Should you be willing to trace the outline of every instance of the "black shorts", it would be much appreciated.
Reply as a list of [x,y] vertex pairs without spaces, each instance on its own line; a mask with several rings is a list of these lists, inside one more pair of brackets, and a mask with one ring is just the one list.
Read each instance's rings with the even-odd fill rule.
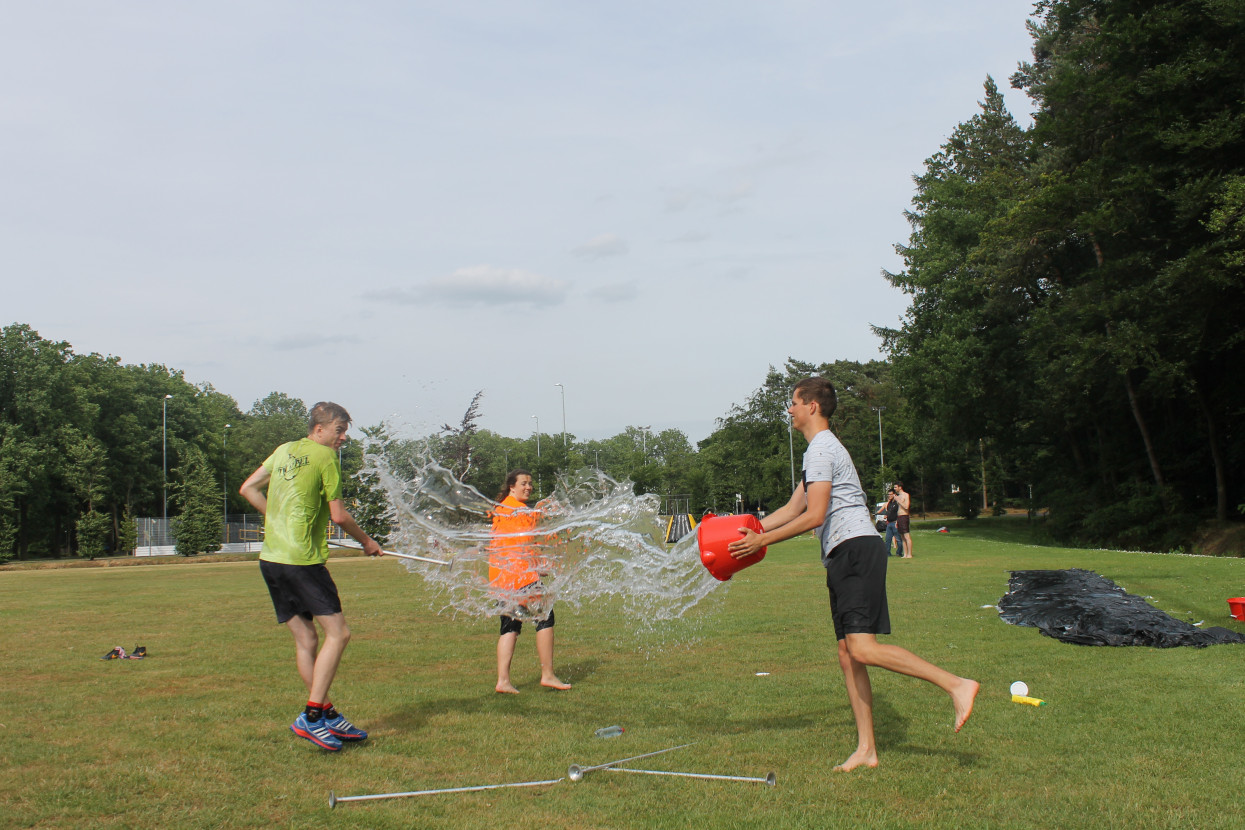
[[[499,636],[511,633],[520,634],[522,629],[522,620],[505,615],[501,615],[500,620],[500,632]],[[541,631],[553,627],[555,623],[555,618],[553,610],[551,608],[548,617],[542,620],[536,620],[536,631]]]
[[904,514],[897,517],[896,526],[897,524],[897,531],[901,534],[908,534],[910,531],[910,514]]
[[296,615],[309,621],[318,616],[328,616],[343,612],[335,584],[325,564],[309,565],[291,565],[260,560],[261,573],[269,589],[278,623],[286,623]]
[[871,535],[851,538],[841,543],[832,550],[827,570],[827,585],[836,640],[843,640],[846,634],[890,634],[890,624],[886,594],[886,580],[887,558],[885,547],[880,537]]

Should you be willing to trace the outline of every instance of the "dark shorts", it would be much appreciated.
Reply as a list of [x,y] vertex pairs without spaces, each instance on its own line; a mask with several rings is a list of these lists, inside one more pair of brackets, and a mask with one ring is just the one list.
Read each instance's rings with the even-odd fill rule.
[[[521,633],[523,624],[522,620],[505,615],[501,615],[500,620],[500,635],[504,635],[508,633],[513,633],[517,634]],[[540,631],[554,627],[555,621],[555,615],[551,608],[548,617],[542,620],[536,620],[536,631]]]
[[827,569],[827,585],[836,640],[843,640],[846,634],[890,634],[890,625],[886,593],[887,554],[880,536],[862,536],[846,540],[833,549]]
[[897,517],[896,523],[897,529],[900,534],[906,534],[910,532],[910,515],[905,514]]
[[297,615],[309,621],[318,616],[326,616],[341,613],[342,609],[336,586],[325,565],[291,565],[260,560],[261,573],[269,589],[278,623],[284,624]]

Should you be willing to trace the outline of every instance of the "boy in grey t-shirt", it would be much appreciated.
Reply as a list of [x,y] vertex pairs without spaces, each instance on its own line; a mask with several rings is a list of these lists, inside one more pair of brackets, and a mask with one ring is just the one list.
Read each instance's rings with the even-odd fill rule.
[[796,385],[788,411],[793,426],[809,440],[803,479],[787,504],[762,519],[762,534],[740,527],[742,538],[728,547],[734,557],[750,556],[766,546],[817,529],[821,544],[840,663],[856,723],[859,744],[851,756],[833,769],[846,772],[859,766],[876,767],[878,762],[873,725],[872,693],[867,666],[876,666],[931,682],[946,691],[952,699],[957,733],[969,719],[980,684],[952,674],[899,647],[879,643],[876,635],[891,633],[885,593],[886,551],[871,522],[864,495],[849,454],[829,430],[829,420],[838,405],[833,384],[822,378],[807,378]]

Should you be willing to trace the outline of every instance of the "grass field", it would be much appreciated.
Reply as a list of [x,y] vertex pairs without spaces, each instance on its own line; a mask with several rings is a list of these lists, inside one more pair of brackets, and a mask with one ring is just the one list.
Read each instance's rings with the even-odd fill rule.
[[[1024,536],[1024,523],[982,524],[944,534],[916,531],[916,560],[890,562],[889,592],[895,642],[983,685],[974,717],[957,736],[948,699],[932,685],[873,671],[881,767],[842,775],[830,770],[854,748],[854,728],[828,630],[824,577],[811,539],[784,543],[682,622],[640,633],[605,607],[558,609],[558,670],[575,688],[562,694],[537,688],[533,637],[525,631],[516,656],[517,697],[493,694],[495,621],[436,616],[417,579],[391,560],[341,559],[331,563],[354,634],[332,697],[372,738],[333,756],[295,738],[287,728],[304,699],[287,632],[276,625],[254,562],[0,572],[0,697],[0,827],[79,828],[461,828],[849,828],[1240,827],[1245,762],[1240,729],[1245,653],[1240,646],[1160,650],[1070,646],[1000,621],[994,609],[1012,569],[1082,567],[1096,570],[1178,618],[1245,629],[1227,616],[1226,598],[1245,594],[1245,561],[1039,547],[1001,540]],[[591,765],[689,742],[694,746],[641,762],[642,768],[750,776],[776,771],[778,786],[598,772],[578,783],[339,805],[330,811],[327,797],[561,778],[570,764]],[[1020,678],[1050,704],[1041,709],[1011,704],[1007,686]],[[151,652],[144,661],[100,661],[110,647],[142,644]],[[592,730],[615,723],[627,729],[619,739],[596,740]]]

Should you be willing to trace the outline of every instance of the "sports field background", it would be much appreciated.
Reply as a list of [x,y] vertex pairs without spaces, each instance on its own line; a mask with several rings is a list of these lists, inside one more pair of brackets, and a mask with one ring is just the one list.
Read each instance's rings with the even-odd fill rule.
[[[606,607],[558,608],[558,673],[575,688],[562,694],[538,688],[532,632],[521,636],[514,665],[519,697],[494,694],[496,622],[436,615],[417,579],[392,560],[340,559],[331,563],[354,635],[333,691],[334,702],[373,737],[334,755],[323,752],[287,731],[304,698],[287,632],[276,625],[255,562],[0,572],[0,697],[0,826],[45,828],[754,827],[1240,827],[1245,650],[1238,646],[1162,650],[1074,647],[1001,622],[994,609],[1012,569],[1084,567],[1101,573],[1178,618],[1245,629],[1227,616],[1226,597],[1245,595],[1245,560],[1045,548],[976,537],[958,527],[952,534],[916,531],[916,560],[890,560],[891,641],[983,684],[974,717],[957,736],[948,699],[931,685],[873,670],[880,768],[836,775],[830,769],[854,749],[854,726],[829,636],[823,572],[809,538],[784,543],[682,622],[641,631]],[[778,786],[596,772],[579,783],[329,806],[327,797],[562,778],[570,764],[591,765],[689,742],[696,745],[638,763],[642,768],[750,776],[777,773]],[[1050,705],[1040,709],[1010,703],[1008,685],[1019,678]],[[100,661],[116,645],[148,647],[146,661]],[[615,723],[627,729],[619,739],[596,740],[593,730]],[[974,533],[998,537],[998,526],[982,521]]]

